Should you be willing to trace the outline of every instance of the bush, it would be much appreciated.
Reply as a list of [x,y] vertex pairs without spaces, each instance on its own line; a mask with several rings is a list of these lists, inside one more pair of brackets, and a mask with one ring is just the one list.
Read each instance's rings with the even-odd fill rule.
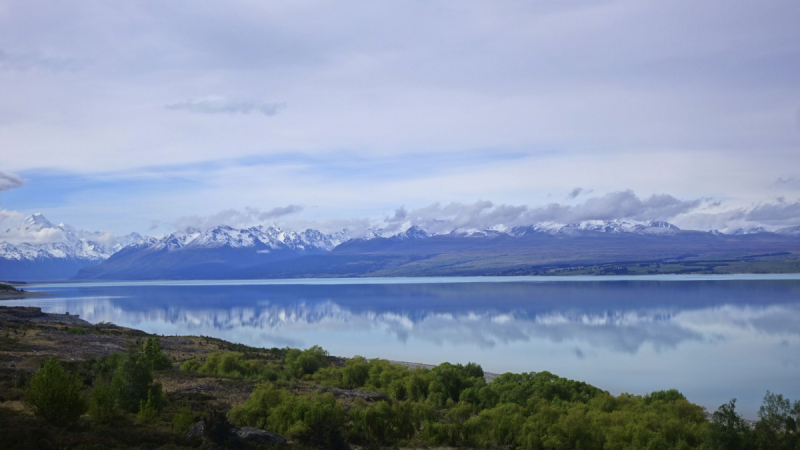
[[272,383],[267,382],[257,385],[249,397],[242,406],[229,410],[228,417],[236,424],[242,426],[249,426],[266,429],[268,425],[270,415],[273,409],[283,402],[283,396],[290,395],[287,391],[276,389]]
[[144,342],[143,346],[138,340],[136,345],[140,345],[145,358],[151,365],[154,371],[173,369],[173,365],[171,359],[162,351],[159,340],[155,338],[150,337]]
[[180,365],[180,369],[186,371],[191,371],[195,372],[199,370],[203,365],[200,362],[193,358],[189,360],[185,361]]
[[369,407],[362,399],[357,399],[350,411],[353,424],[350,434],[352,440],[370,447],[376,448],[412,439],[420,428],[419,413],[411,402],[395,402],[391,404],[385,401],[380,401]]
[[160,384],[156,383],[149,389],[147,399],[140,401],[138,413],[139,420],[146,423],[155,421],[158,417],[163,404],[163,398]]
[[321,368],[326,367],[330,365],[330,358],[328,352],[318,346],[314,346],[306,350],[301,351],[296,349],[292,349],[288,351],[284,359],[284,363],[287,371],[293,376],[297,378],[301,378],[305,375],[311,375]]
[[236,378],[257,379],[274,381],[279,378],[279,368],[273,365],[267,365],[259,360],[247,360],[242,352],[217,352],[208,355],[204,365],[195,359],[188,360],[181,364],[180,369],[188,371],[195,371],[206,374]]
[[261,383],[253,392],[246,402],[240,407],[232,409],[227,416],[239,426],[251,426],[290,436],[302,444],[335,449],[344,449],[348,447],[345,437],[345,426],[349,419],[347,413],[330,393],[319,394],[311,398],[294,395],[282,389],[277,389],[270,383]]
[[342,371],[342,379],[344,387],[351,389],[362,387],[367,381],[369,374],[369,365],[366,361],[366,359],[360,356],[357,356],[352,359],[347,361],[345,367]]
[[95,422],[106,424],[115,421],[120,415],[116,393],[113,387],[109,384],[100,384],[94,389],[89,407],[89,414]]
[[149,391],[153,382],[152,364],[144,358],[143,353],[139,351],[139,345],[130,348],[129,350],[119,362],[116,372],[112,381],[112,385],[116,393],[119,405],[124,410],[130,412],[137,412],[141,401],[147,400]]
[[69,334],[80,335],[84,335],[86,334],[86,330],[82,327],[72,327],[67,329],[67,333]]
[[173,426],[173,431],[180,434],[186,434],[195,422],[195,418],[190,408],[185,406],[180,408],[177,414],[173,418],[172,424]]
[[25,391],[24,401],[36,415],[57,426],[64,426],[75,422],[87,409],[87,402],[80,392],[80,384],[75,377],[67,373],[55,359],[51,358],[42,364],[41,368],[33,375]]

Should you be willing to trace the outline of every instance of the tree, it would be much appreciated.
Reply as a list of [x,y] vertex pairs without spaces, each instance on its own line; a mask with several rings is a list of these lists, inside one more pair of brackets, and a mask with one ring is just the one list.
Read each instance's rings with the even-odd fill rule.
[[711,450],[743,450],[752,448],[750,428],[743,418],[736,413],[735,408],[736,399],[733,399],[729,402],[722,405],[712,414],[711,421],[707,438],[707,447]]
[[25,402],[37,416],[41,417],[53,425],[60,426],[68,425],[75,422],[87,409],[87,402],[80,392],[80,384],[75,377],[67,373],[55,359],[51,358],[42,364],[41,368],[35,373],[26,389],[24,398]]
[[122,409],[131,412],[137,412],[141,401],[147,399],[149,391],[153,382],[153,374],[152,363],[146,358],[142,348],[141,342],[137,342],[137,344],[129,348],[125,356],[120,360],[114,377],[112,381],[112,385],[116,393],[119,404]]
[[758,412],[759,421],[755,424],[755,441],[758,449],[780,450],[785,449],[794,450],[800,441],[797,431],[797,421],[800,415],[800,407],[797,403],[792,407],[791,401],[780,394],[774,394],[768,391]]

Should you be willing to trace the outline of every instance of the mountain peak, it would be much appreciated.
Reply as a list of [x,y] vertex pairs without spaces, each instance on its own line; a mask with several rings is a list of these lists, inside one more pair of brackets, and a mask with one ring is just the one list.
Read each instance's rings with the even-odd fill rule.
[[34,213],[26,218],[24,222],[26,227],[26,228],[30,228],[35,227],[38,229],[45,228],[54,228],[55,226],[47,219],[40,213]]

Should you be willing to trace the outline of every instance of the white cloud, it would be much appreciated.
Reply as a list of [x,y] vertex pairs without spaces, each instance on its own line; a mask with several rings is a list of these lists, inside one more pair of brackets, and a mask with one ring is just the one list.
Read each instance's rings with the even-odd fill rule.
[[233,98],[221,96],[209,96],[201,98],[193,99],[167,105],[166,108],[172,110],[183,110],[195,113],[206,114],[249,114],[254,112],[258,112],[267,116],[273,116],[286,107],[286,103],[268,103],[260,101]]
[[470,204],[452,203],[443,206],[437,203],[418,209],[407,211],[403,208],[398,209],[393,216],[385,219],[387,230],[394,230],[404,224],[419,225],[434,232],[446,232],[455,228],[468,229],[488,229],[499,225],[510,226],[530,225],[545,222],[552,222],[564,224],[590,220],[608,220],[621,219],[644,220],[668,220],[679,215],[688,213],[698,208],[704,202],[700,200],[682,200],[666,194],[655,195],[645,198],[639,198],[631,189],[590,198],[576,205],[553,203],[537,206],[495,204],[489,201],[481,201]]
[[[181,230],[189,228],[204,230],[218,226],[225,225],[237,228],[243,228],[274,220],[285,216],[300,213],[304,208],[300,205],[289,205],[282,207],[278,207],[265,211],[255,208],[246,207],[242,210],[232,209],[226,209],[210,215],[204,216],[193,215],[179,217],[173,224],[176,229]],[[160,223],[151,225],[151,229],[157,228]]]

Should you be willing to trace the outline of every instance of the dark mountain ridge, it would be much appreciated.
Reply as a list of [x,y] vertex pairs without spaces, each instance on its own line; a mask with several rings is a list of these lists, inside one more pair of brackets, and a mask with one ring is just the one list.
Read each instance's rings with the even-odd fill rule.
[[[505,230],[456,230],[447,234],[431,234],[416,226],[392,235],[370,234],[367,238],[346,240],[334,246],[295,246],[272,242],[268,245],[257,239],[242,238],[243,230],[228,229],[211,233],[215,239],[169,236],[156,242],[146,242],[125,248],[100,264],[80,270],[75,279],[132,280],[143,279],[233,279],[384,276],[469,276],[561,273],[562,269],[619,264],[625,265],[670,264],[680,260],[689,265],[708,260],[705,268],[729,265],[726,261],[739,261],[777,257],[782,260],[800,257],[800,237],[791,233],[758,232],[730,234],[683,230],[665,222],[629,223],[595,221],[558,227],[550,226],[519,227]],[[601,273],[628,273],[613,267],[611,272],[601,267]],[[221,238],[235,236],[235,240]]]

